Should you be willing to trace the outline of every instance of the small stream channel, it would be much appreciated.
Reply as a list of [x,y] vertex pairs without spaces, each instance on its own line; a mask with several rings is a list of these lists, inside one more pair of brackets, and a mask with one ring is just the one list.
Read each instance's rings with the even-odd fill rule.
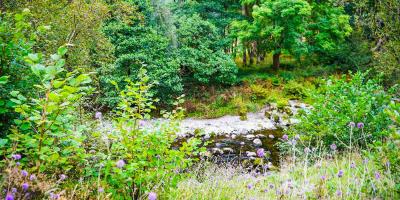
[[[215,162],[220,163],[224,163],[253,165],[257,157],[256,151],[262,147],[265,151],[265,158],[264,163],[271,162],[275,166],[279,166],[279,151],[275,144],[279,141],[283,134],[283,129],[275,129],[271,130],[269,129],[267,130],[262,130],[256,131],[250,134],[240,135],[229,134],[212,136],[208,138],[203,138],[203,145],[205,145],[209,153],[208,154]],[[182,138],[184,139],[179,140],[175,145],[177,147],[186,139]],[[262,143],[255,143],[254,141],[258,139]]]

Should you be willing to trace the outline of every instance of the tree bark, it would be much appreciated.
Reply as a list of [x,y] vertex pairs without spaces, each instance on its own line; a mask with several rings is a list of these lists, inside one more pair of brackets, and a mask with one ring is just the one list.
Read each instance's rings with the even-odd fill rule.
[[274,70],[278,70],[280,66],[280,57],[281,53],[274,53],[273,56],[273,68]]
[[245,46],[243,48],[243,66],[246,66],[247,64],[247,55],[245,54],[247,54]]

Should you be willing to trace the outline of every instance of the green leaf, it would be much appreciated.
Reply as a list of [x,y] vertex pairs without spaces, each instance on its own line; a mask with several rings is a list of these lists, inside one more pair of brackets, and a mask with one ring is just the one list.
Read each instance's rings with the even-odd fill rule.
[[58,55],[62,56],[66,54],[68,50],[65,46],[62,46],[58,48],[58,52],[57,50]]
[[10,94],[11,96],[16,97],[21,93],[18,91],[11,91]]
[[41,73],[45,68],[46,67],[40,64],[34,64],[36,65],[32,65],[31,68],[32,72],[37,76],[40,76]]
[[6,84],[8,81],[9,76],[1,76],[0,79],[0,85]]

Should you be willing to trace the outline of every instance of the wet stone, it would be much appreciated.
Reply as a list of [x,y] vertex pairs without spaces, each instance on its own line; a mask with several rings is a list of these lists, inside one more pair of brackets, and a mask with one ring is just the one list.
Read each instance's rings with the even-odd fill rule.
[[262,146],[262,141],[260,139],[256,139],[254,140],[253,141],[254,145],[257,146]]

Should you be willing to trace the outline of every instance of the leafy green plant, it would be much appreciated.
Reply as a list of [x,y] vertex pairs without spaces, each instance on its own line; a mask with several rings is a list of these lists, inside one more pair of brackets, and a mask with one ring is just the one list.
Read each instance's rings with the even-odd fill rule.
[[289,98],[298,99],[303,99],[307,97],[308,95],[305,87],[301,84],[295,81],[289,81],[284,85],[283,90],[285,93]]
[[[389,134],[389,127],[392,123],[389,116],[385,111],[390,103],[391,95],[386,92],[377,79],[366,80],[366,73],[358,72],[354,74],[350,74],[350,81],[345,74],[340,79],[332,78],[326,81],[326,85],[322,86],[318,92],[311,97],[313,100],[313,108],[309,114],[302,112],[304,114],[300,117],[301,122],[289,129],[289,133],[302,135],[309,141],[314,144],[324,143],[327,147],[329,144],[336,143],[340,149],[346,147],[351,143],[364,147],[371,142],[381,140]],[[352,134],[348,134],[349,125],[352,129]]]
[[[156,191],[162,186],[169,186],[175,184],[181,175],[176,173],[190,166],[199,152],[197,147],[201,142],[196,139],[191,139],[184,143],[178,148],[174,148],[173,144],[176,138],[176,133],[177,129],[175,120],[182,117],[182,108],[178,106],[183,100],[176,103],[176,109],[171,113],[163,112],[163,117],[172,121],[168,123],[153,127],[152,130],[148,130],[143,127],[143,120],[151,119],[149,113],[156,107],[152,104],[156,101],[149,91],[153,85],[150,81],[144,69],[140,69],[138,76],[139,82],[133,82],[126,80],[128,82],[126,86],[122,91],[119,87],[117,83],[113,83],[119,92],[121,101],[118,104],[116,115],[113,121],[115,129],[110,133],[104,133],[96,135],[103,144],[107,150],[106,152],[98,152],[97,156],[101,161],[99,180],[101,178],[100,185],[113,194],[114,198],[122,199],[123,198],[139,197],[150,191]],[[108,138],[101,139],[104,135]]]
[[21,116],[14,120],[15,125],[11,130],[12,133],[8,137],[11,142],[8,151],[21,153],[24,156],[23,163],[35,170],[42,172],[47,171],[57,172],[73,170],[79,170],[75,167],[84,159],[84,150],[82,146],[83,137],[78,133],[73,131],[75,121],[78,117],[75,110],[82,97],[90,91],[90,87],[86,86],[91,80],[88,74],[79,74],[76,72],[64,72],[65,59],[60,58],[67,53],[67,47],[59,47],[57,54],[52,54],[50,59],[44,60],[42,54],[29,54],[25,60],[31,68],[32,72],[40,80],[40,84],[35,85],[37,97],[26,97],[18,91],[11,91],[11,101],[15,103],[14,110]]

